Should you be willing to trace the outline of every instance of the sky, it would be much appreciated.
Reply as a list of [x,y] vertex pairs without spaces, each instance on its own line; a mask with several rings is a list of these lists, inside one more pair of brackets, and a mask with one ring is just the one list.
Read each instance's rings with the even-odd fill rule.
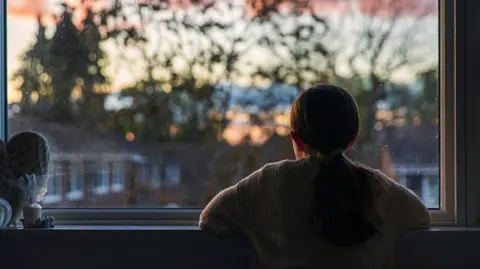
[[[37,28],[36,18],[40,13],[44,21],[52,20],[50,14],[58,12],[58,5],[63,0],[7,0],[8,9],[7,38],[7,63],[9,75],[20,66],[19,58],[22,54],[35,40],[35,36]],[[401,13],[409,14],[418,13],[419,10],[427,10],[427,13],[436,13],[436,0],[357,0],[359,9],[366,13],[374,13],[383,16],[388,16],[388,10],[385,6],[393,7]],[[338,12],[344,10],[348,7],[347,2],[352,0],[310,0],[314,7],[326,11]],[[123,84],[128,84],[133,77],[125,70],[117,71],[113,88],[119,88]],[[81,2],[94,3],[96,7],[102,6],[112,0],[66,0],[73,5],[79,5]],[[18,100],[19,96],[17,91],[15,91],[15,84],[9,81],[8,85],[9,93],[8,91],[9,103]],[[126,1],[141,1],[145,2],[150,0],[123,0]],[[246,0],[249,1],[257,2],[260,0]],[[228,0],[231,1],[243,1],[241,0]],[[420,3],[423,8],[419,8]],[[283,1],[288,2],[292,3],[292,1]],[[181,2],[186,0],[179,0]],[[81,14],[76,15],[81,16]]]

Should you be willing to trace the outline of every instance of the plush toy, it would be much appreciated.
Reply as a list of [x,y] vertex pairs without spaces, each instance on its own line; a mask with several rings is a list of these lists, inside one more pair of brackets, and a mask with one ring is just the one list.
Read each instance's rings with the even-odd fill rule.
[[24,227],[35,228],[43,228],[52,227],[53,219],[42,217],[42,210],[40,205],[36,203],[40,201],[47,189],[48,173],[48,167],[50,156],[48,144],[45,138],[39,134],[31,131],[25,131],[17,134],[11,137],[6,144],[0,140],[0,198],[6,201],[10,204],[12,211],[12,216],[10,224],[14,224],[21,216],[23,211],[23,219]]
[[43,136],[38,133],[30,131],[25,131],[13,135],[8,141],[6,146],[7,148],[7,153],[9,161],[9,166],[14,176],[18,178],[23,175],[35,175],[38,195],[34,200],[39,202],[47,191],[48,173],[50,158],[50,151],[47,140]]
[[[4,200],[9,204],[11,212],[10,216],[10,220],[6,221],[5,226],[9,226],[13,222],[14,222],[20,217],[23,207],[26,203],[27,199],[27,194],[24,189],[21,185],[22,180],[13,176],[13,173],[10,168],[6,150],[6,145],[4,141],[0,139],[0,198]],[[4,219],[7,212],[2,212],[2,213]]]

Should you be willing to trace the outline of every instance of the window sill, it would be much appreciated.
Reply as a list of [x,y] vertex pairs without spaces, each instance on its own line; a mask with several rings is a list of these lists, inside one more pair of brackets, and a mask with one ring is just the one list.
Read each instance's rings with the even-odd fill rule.
[[[13,229],[10,231],[21,232],[40,232],[38,233],[56,231],[96,231],[100,230],[105,231],[165,231],[186,232],[195,231],[201,232],[200,227],[193,225],[55,225],[55,227],[51,229]],[[425,238],[429,237],[431,238],[436,237],[434,238],[448,237],[446,238],[468,236],[469,238],[474,237],[478,237],[480,240],[480,228],[449,227],[435,227],[428,229],[408,232],[402,237],[409,238]]]
[[[44,268],[55,269],[68,268],[72,269],[81,268],[99,269],[112,268],[148,268],[157,265],[163,268],[249,268],[255,257],[247,240],[240,238],[225,239],[202,232],[194,226],[70,226],[60,225],[53,229],[4,230],[0,232],[0,253],[2,253],[2,268]],[[427,230],[409,232],[397,241],[394,269],[423,269],[428,268],[443,269],[460,268],[464,269],[477,268],[480,263],[478,252],[480,248],[480,229],[472,228],[434,228]],[[29,246],[29,252],[24,246]]]

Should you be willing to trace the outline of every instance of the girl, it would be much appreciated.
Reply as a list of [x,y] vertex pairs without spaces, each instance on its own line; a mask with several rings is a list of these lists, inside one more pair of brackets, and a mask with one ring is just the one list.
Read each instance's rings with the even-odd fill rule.
[[296,160],[289,160],[268,164],[235,185],[221,192],[207,205],[200,217],[200,228],[222,234],[239,230],[248,236],[258,256],[262,268],[392,268],[394,239],[405,230],[427,228],[430,224],[430,216],[427,209],[416,195],[378,171],[357,164],[349,160],[343,153],[352,147],[358,136],[360,126],[358,108],[352,96],[342,88],[330,85],[318,85],[302,93],[294,103],[291,112],[291,134]]

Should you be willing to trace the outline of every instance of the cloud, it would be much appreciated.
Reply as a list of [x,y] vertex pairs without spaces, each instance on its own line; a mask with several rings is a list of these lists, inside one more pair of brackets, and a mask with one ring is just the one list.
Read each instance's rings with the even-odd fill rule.
[[437,0],[357,0],[360,11],[371,16],[384,16],[388,17],[405,16],[412,16],[421,17],[438,13],[438,7]]
[[7,14],[10,16],[14,16],[34,18],[40,15],[46,14],[49,10],[49,0],[8,0],[7,5]]
[[[387,16],[406,15],[423,16],[433,14],[437,14],[437,0],[357,0],[353,1],[347,0],[239,0],[244,2],[252,15],[262,12],[259,9],[273,6],[290,8],[294,7],[301,8],[304,4],[318,11],[334,11],[341,12],[346,10],[352,2],[357,7],[359,11],[371,16]],[[64,1],[60,0],[7,0],[8,15],[15,16],[34,18],[40,15],[49,15],[55,6],[63,2],[67,2],[70,6],[80,6],[85,7],[90,6],[95,10],[109,4],[113,0],[68,0]],[[192,5],[192,0],[170,0],[173,8],[185,9]],[[152,4],[165,2],[162,0],[131,0],[140,3],[148,3]],[[207,4],[213,0],[196,0],[195,3],[200,4]],[[239,2],[236,0],[228,0],[234,2]]]

